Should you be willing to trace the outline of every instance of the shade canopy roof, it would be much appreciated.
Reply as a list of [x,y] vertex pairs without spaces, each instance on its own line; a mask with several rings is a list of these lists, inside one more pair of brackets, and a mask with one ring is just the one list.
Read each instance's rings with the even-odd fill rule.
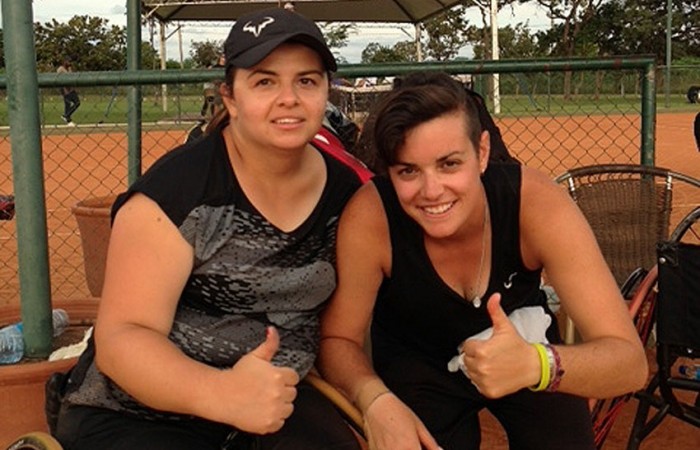
[[[367,22],[392,22],[417,23],[427,20],[444,10],[459,4],[461,0],[297,0],[292,2],[296,11],[316,21]],[[273,0],[141,0],[142,12],[148,16],[153,16],[162,21],[235,21],[241,14],[267,7],[278,7],[284,5],[285,1]]]

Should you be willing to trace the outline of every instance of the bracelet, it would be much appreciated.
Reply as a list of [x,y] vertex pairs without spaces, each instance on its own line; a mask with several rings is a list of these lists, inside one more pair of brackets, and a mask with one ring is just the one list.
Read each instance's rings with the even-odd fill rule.
[[546,390],[546,391],[551,392],[556,392],[558,389],[560,383],[565,372],[561,364],[561,359],[559,354],[555,347],[548,344],[544,344],[545,350],[547,351],[548,357],[550,361],[550,383]]
[[363,415],[377,399],[383,395],[392,392],[378,379],[376,380],[372,380],[363,385],[356,397],[354,402]]
[[538,392],[543,391],[549,387],[550,383],[550,376],[551,366],[549,360],[548,353],[546,348],[543,344],[539,343],[534,343],[530,344],[536,349],[539,358],[541,371],[539,384],[528,388],[534,392]]
[[386,394],[390,394],[392,392],[388,389],[384,390],[386,391],[381,391],[379,392],[372,398],[370,400],[366,405],[363,411],[364,411],[365,415],[369,409],[376,400],[380,397]]

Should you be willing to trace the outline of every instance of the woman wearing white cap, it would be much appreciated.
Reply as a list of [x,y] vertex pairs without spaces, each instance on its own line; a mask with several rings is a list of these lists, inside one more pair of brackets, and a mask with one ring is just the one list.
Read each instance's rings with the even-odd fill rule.
[[59,414],[57,436],[67,449],[99,449],[354,449],[358,446],[352,433],[324,398],[301,380],[313,365],[318,346],[318,313],[335,288],[335,236],[337,220],[346,201],[361,184],[357,173],[308,144],[321,126],[329,87],[329,75],[337,66],[316,24],[293,12],[275,9],[255,12],[239,18],[225,43],[226,81],[220,88],[224,107],[205,137],[167,153],[116,201],[104,288],[93,343],[71,374]]

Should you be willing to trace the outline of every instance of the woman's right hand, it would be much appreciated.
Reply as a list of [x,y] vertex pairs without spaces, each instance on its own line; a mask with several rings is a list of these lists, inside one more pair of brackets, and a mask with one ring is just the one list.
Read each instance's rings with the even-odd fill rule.
[[243,431],[259,434],[266,434],[278,431],[293,412],[293,402],[297,394],[296,386],[300,380],[296,371],[288,367],[276,367],[270,362],[279,348],[279,335],[275,327],[268,327],[265,341],[252,351],[241,358],[231,369],[224,371],[223,391],[219,393],[220,402],[224,402],[222,412],[227,416],[224,421]]
[[394,394],[389,392],[376,398],[367,409],[364,416],[365,430],[370,450],[442,450],[420,419],[414,414],[412,410],[397,398]]

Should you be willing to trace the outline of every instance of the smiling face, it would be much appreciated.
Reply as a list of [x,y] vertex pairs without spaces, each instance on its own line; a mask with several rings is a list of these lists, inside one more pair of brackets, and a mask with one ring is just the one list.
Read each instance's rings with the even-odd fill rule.
[[463,110],[457,110],[420,124],[406,133],[404,143],[397,152],[397,162],[388,168],[388,172],[402,207],[423,229],[428,237],[438,239],[458,237],[469,230],[470,218],[480,216],[483,206],[483,197],[480,176],[487,166],[489,150],[489,140],[487,132],[482,133],[477,149],[470,139]]
[[240,68],[235,70],[232,90],[222,98],[230,116],[230,122],[237,145],[255,148],[298,149],[303,148],[320,129],[328,96],[329,81],[327,73],[318,54],[302,44],[287,43],[279,46],[258,64],[248,69]]

